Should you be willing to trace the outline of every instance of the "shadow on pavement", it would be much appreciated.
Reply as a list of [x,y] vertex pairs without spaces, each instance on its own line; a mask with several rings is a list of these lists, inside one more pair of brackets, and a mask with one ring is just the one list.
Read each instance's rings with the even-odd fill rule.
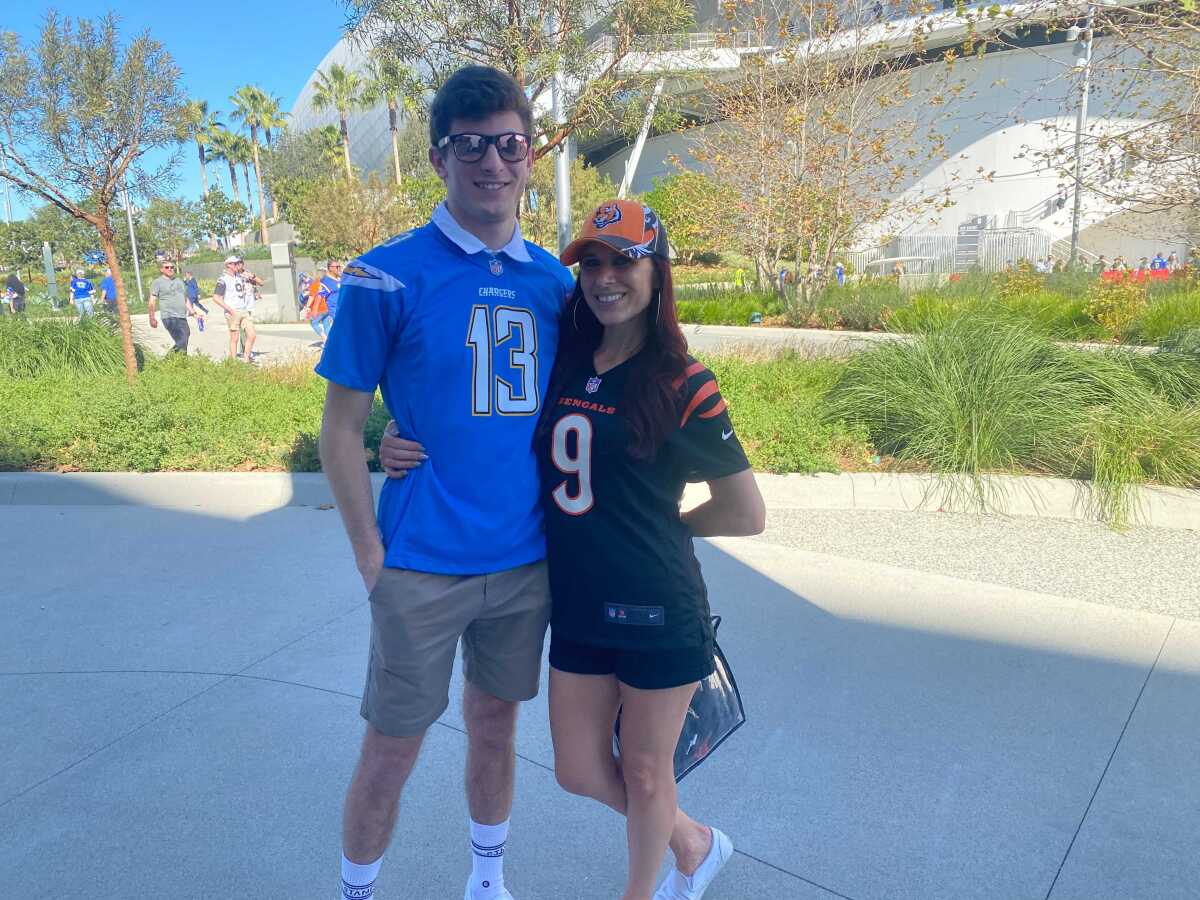
[[[1156,617],[730,540],[700,547],[714,610],[724,616],[721,637],[747,704],[748,724],[681,785],[681,802],[692,815],[728,830],[741,852],[705,898],[1191,898],[1200,870],[1193,843],[1199,820],[1200,626]],[[334,897],[342,799],[362,733],[357,711],[368,637],[368,611],[336,511],[290,506],[243,516],[121,505],[95,487],[90,502],[69,506],[0,506],[4,628],[0,635],[0,717],[6,736],[0,791],[0,897],[122,898],[152,871],[158,897]],[[617,816],[554,785],[544,695],[523,708],[508,879],[521,900],[614,898],[624,877],[624,828]],[[464,745],[456,673],[450,708],[428,737],[378,889],[383,897],[457,897],[469,866],[461,782]]]

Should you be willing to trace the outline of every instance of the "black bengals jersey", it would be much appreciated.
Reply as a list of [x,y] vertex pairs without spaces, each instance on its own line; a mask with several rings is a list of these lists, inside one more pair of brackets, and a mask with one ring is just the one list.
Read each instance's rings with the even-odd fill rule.
[[550,582],[553,601],[552,627],[557,638],[588,645],[631,649],[684,648],[702,645],[712,637],[706,591],[688,527],[680,520],[679,505],[686,482],[712,481],[750,468],[712,373],[691,358],[679,379],[679,420],[652,460],[633,459],[627,452],[631,432],[622,410],[631,361],[597,375],[590,360],[571,375],[552,402],[549,446],[539,448]]

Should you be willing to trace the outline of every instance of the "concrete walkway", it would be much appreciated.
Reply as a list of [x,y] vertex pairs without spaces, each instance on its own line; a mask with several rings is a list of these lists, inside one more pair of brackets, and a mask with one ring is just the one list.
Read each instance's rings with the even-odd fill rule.
[[[706,900],[877,898],[1016,900],[1193,900],[1200,877],[1200,621],[1171,611],[1150,613],[866,560],[790,547],[777,540],[721,539],[699,545],[714,610],[726,617],[720,634],[746,701],[749,723],[680,787],[685,809],[728,830],[739,851]],[[322,900],[336,897],[340,808],[361,732],[358,712],[369,615],[334,510],[225,495],[210,484],[207,503],[131,504],[129,491],[95,478],[70,481],[69,503],[0,505],[4,627],[0,632],[0,709],[7,763],[0,771],[0,897],[121,900],[137,893],[191,900],[252,896]],[[543,696],[522,709],[516,808],[506,871],[517,900],[612,900],[622,885],[624,831],[616,815],[555,787]],[[429,734],[379,885],[379,898],[459,898],[469,863],[460,783],[465,743],[455,683],[450,709]],[[873,511],[915,522],[922,513]]]

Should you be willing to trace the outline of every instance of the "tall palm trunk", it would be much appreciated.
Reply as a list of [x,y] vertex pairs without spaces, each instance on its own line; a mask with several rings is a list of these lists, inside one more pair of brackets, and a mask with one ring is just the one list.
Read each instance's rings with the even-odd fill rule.
[[348,124],[346,115],[343,112],[340,117],[340,125],[345,167],[348,180],[353,178],[350,155],[350,145],[348,131]]
[[269,198],[271,211],[271,221],[278,222],[279,218],[276,200],[272,188],[273,181],[271,171],[270,161],[273,154],[272,134],[268,128],[265,135],[268,152],[267,163],[264,167],[267,180],[266,190]]
[[236,171],[235,162],[231,160],[227,160],[231,181],[232,193],[233,201],[241,203]]
[[395,178],[398,186],[402,183],[398,143],[398,108],[396,99],[390,95],[387,100],[389,122]]
[[208,191],[209,190],[206,169],[206,153],[203,144],[197,141],[197,146],[200,169],[201,173],[202,187],[202,197],[207,197]]
[[260,241],[265,247],[268,243],[267,224],[260,164],[259,147],[257,140],[257,127],[251,124],[251,144],[257,191],[259,211],[260,235]]
[[242,165],[243,175],[245,182],[247,199],[246,204],[248,209],[253,219],[254,213],[254,203],[249,170],[249,164],[243,160]]

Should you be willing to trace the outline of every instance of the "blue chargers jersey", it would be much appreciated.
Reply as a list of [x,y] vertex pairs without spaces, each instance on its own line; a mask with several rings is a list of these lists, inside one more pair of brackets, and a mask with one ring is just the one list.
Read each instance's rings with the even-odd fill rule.
[[375,248],[346,266],[341,280],[337,319],[316,370],[325,379],[356,391],[373,392],[378,387],[401,436],[421,442],[430,458],[404,478],[385,482],[377,515],[388,566],[442,574],[487,574],[534,562],[546,555],[534,437],[557,347],[560,310],[573,287],[572,275],[552,255],[525,241],[529,263],[482,251],[469,255],[430,222]]
[[85,299],[93,293],[94,287],[90,280],[83,278],[73,278],[70,283],[70,289],[74,300]]

